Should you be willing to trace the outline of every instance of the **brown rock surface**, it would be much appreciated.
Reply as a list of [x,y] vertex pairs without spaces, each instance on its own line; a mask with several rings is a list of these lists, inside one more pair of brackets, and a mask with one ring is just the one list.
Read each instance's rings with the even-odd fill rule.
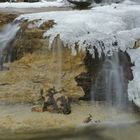
[[64,47],[62,42],[59,37],[59,36],[55,38],[51,50],[48,46],[49,42],[47,38],[42,37],[44,32],[56,23],[52,21],[48,21],[40,28],[32,26],[34,28],[29,28],[30,22],[25,24],[24,22],[21,26],[22,32],[19,33],[13,45],[12,54],[12,63],[7,64],[10,70],[0,72],[0,100],[11,102],[29,102],[33,103],[37,99],[42,88],[47,91],[50,88],[54,86],[56,88],[62,88],[66,91],[64,94],[68,97],[76,99],[84,95],[83,90],[76,84],[75,77],[81,73],[86,71],[84,65],[83,60],[85,56],[85,53],[81,51],[78,52],[76,56],[72,56],[71,49]]
[[32,112],[43,112],[43,110],[41,105],[34,105],[31,109]]

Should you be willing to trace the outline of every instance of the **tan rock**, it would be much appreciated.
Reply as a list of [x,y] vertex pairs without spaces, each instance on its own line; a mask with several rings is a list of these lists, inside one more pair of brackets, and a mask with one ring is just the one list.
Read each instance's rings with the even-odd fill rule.
[[[65,91],[63,94],[70,98],[78,99],[80,97],[84,95],[84,93],[80,86],[78,87],[76,82],[75,77],[83,72],[87,72],[84,64],[85,53],[81,51],[77,51],[77,55],[75,56],[72,55],[71,49],[65,47],[59,37],[58,35],[53,42],[52,49],[48,49],[48,39],[41,37],[45,29],[52,27],[55,23],[52,21],[47,21],[43,27],[39,28],[29,29],[28,27],[29,23],[34,23],[38,20],[28,23],[27,21],[21,25],[22,33],[18,36],[13,45],[12,58],[15,61],[7,65],[10,69],[7,71],[0,72],[0,85],[6,83],[9,85],[1,86],[0,93],[0,100],[7,100],[8,102],[11,97],[13,102],[34,102],[40,94],[40,89],[43,89],[47,94],[47,90],[53,87],[57,89],[64,89]],[[28,39],[32,37],[32,39]]]
[[33,112],[43,112],[43,110],[42,106],[38,105],[36,105],[32,107],[31,110]]

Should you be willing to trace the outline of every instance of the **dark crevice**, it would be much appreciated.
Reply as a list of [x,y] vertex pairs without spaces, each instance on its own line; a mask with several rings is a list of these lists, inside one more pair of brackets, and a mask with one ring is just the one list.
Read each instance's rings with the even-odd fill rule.
[[85,93],[86,94],[82,97],[80,97],[80,100],[90,100],[91,96],[90,98],[91,94],[90,96],[91,86],[94,81],[95,83],[96,77],[98,74],[100,67],[101,69],[102,59],[99,58],[99,55],[97,50],[94,46],[95,53],[95,57],[93,60],[93,58],[89,51],[87,49],[86,52],[86,57],[84,59],[84,63],[86,67],[87,71],[86,73],[82,73],[76,77],[75,78],[76,81],[79,87],[80,85],[83,89]]

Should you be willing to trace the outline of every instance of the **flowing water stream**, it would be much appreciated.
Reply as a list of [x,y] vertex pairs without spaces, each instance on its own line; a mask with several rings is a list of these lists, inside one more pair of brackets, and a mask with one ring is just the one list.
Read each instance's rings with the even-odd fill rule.
[[97,76],[95,83],[92,88],[91,93],[92,100],[96,99],[95,95],[100,94],[105,96],[104,98],[107,105],[111,105],[115,107],[119,107],[120,108],[125,106],[127,101],[127,92],[126,80],[124,76],[124,70],[121,64],[120,65],[119,52],[115,50],[111,56],[106,56],[101,68]]
[[3,63],[7,60],[5,59],[9,59],[6,61],[10,61],[10,53],[6,55],[7,54],[3,54],[5,53],[4,49],[7,47],[9,46],[7,45],[11,45],[11,43],[14,39],[14,38],[16,35],[19,29],[18,25],[14,23],[12,23],[7,25],[4,27],[4,28],[0,33],[0,70],[3,70]]
[[[59,35],[56,37],[55,38],[53,42],[52,43],[52,47],[51,45],[53,56],[53,63],[55,64],[53,69],[55,70],[53,76],[53,81],[55,82],[53,82],[56,89],[59,90],[61,89],[63,85],[62,84],[62,53],[63,49],[62,51],[63,47],[62,49],[63,44],[61,40],[60,39]],[[57,69],[57,73],[56,71]]]

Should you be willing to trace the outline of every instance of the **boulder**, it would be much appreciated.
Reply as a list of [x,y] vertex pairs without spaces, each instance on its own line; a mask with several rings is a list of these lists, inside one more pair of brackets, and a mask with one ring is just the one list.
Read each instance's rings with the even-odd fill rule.
[[43,109],[41,105],[34,105],[31,109],[32,112],[43,112]]
[[77,7],[84,8],[85,8],[91,5],[93,1],[94,0],[85,0],[87,1],[83,0],[68,0],[68,2],[69,2],[77,6]]
[[47,93],[44,94],[43,90],[41,90],[41,94],[38,100],[39,105],[33,106],[31,110],[34,111],[38,112],[47,111],[53,113],[58,113],[69,114],[71,113],[71,109],[70,102],[69,98],[63,94],[62,95],[62,91],[55,91],[57,90],[53,87],[54,88],[50,88],[47,92]]

